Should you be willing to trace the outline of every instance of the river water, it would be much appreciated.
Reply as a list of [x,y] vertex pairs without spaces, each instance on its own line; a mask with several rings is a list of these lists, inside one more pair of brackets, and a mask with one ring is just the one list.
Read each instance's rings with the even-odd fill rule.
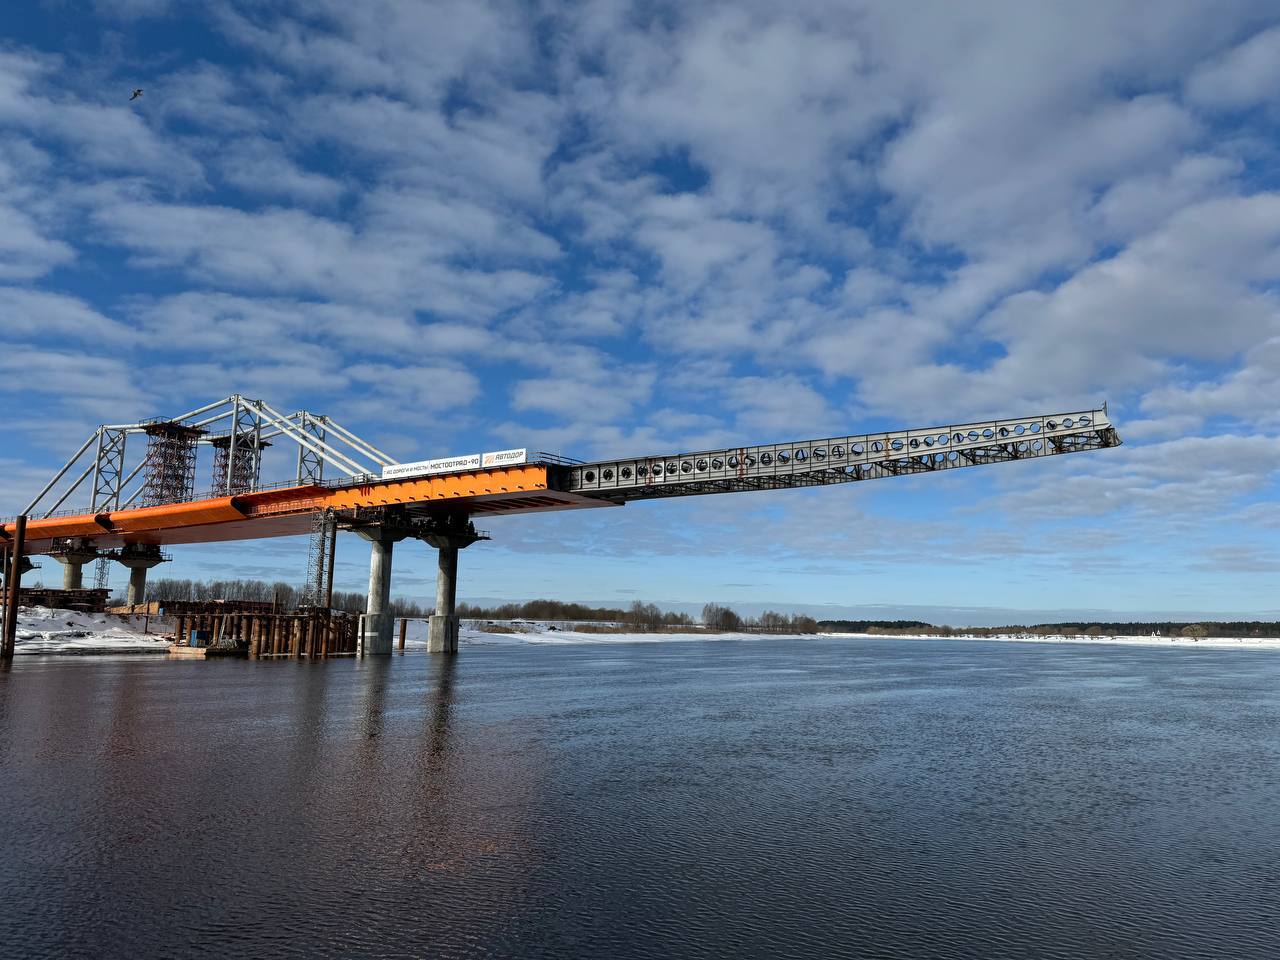
[[380,662],[161,662],[122,658],[23,659],[0,679],[0,957],[671,957],[1280,958],[1280,653],[953,641],[794,639],[744,642],[467,647],[452,661],[415,652]]

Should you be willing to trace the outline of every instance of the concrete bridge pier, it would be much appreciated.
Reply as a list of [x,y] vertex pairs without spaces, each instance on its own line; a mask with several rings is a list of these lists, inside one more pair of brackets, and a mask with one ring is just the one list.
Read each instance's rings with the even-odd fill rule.
[[162,554],[158,545],[135,543],[125,545],[115,559],[131,571],[126,601],[128,605],[133,606],[145,602],[147,570],[169,559]]
[[[59,544],[50,551],[50,555],[63,565],[63,590],[79,590],[83,588],[83,568],[85,564],[94,560],[100,555],[97,550],[88,539],[79,539]],[[143,570],[144,585],[145,589],[145,570]]]
[[428,642],[428,653],[457,653],[459,627],[456,612],[456,588],[458,555],[459,547],[451,542],[438,546],[438,569],[436,602],[433,615],[429,619]]
[[425,535],[423,539],[438,550],[437,596],[434,614],[429,618],[428,637],[428,653],[456,654],[458,650],[459,621],[456,615],[456,596],[458,551],[483,538],[465,517],[445,519],[438,531]]
[[383,524],[361,528],[355,532],[371,543],[370,577],[365,614],[361,618],[357,650],[358,656],[389,656],[392,652],[393,618],[390,610],[393,546],[407,535],[405,531]]

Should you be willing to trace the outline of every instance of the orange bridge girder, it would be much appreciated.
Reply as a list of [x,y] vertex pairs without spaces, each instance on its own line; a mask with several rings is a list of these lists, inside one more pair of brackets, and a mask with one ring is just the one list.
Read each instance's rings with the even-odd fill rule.
[[[134,543],[165,545],[215,542],[310,534],[315,514],[366,507],[413,506],[463,512],[471,516],[537,512],[614,505],[609,501],[553,488],[548,466],[539,464],[389,480],[372,479],[348,486],[303,485],[173,504],[28,520],[27,553],[48,552],[57,538],[85,538],[105,548]],[[0,524],[0,538],[11,539],[13,523]]]

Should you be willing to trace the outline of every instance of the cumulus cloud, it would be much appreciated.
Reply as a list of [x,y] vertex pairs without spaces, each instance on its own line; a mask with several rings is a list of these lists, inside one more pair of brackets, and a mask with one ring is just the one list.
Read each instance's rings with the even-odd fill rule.
[[1205,107],[1245,108],[1261,104],[1275,105],[1280,82],[1280,28],[1273,28],[1256,34],[1222,55],[1200,65],[1189,77],[1186,86],[1187,96],[1192,102]]

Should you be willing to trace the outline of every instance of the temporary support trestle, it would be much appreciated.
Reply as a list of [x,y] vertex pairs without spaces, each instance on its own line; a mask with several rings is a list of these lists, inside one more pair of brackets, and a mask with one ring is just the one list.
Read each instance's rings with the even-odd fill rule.
[[334,512],[329,510],[315,516],[308,551],[307,577],[301,593],[300,606],[330,608],[332,601],[333,567],[336,544],[337,522]]

